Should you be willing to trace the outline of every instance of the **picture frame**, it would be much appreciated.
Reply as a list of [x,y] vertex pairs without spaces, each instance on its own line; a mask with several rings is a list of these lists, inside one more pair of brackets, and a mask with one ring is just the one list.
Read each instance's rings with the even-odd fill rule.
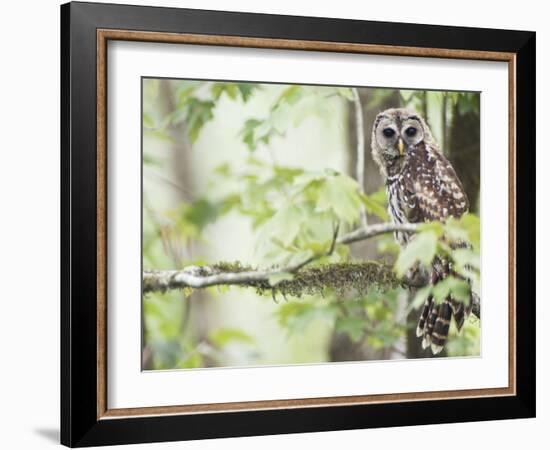
[[[61,6],[61,420],[61,443],[72,447],[290,433],[534,417],[535,413],[535,136],[535,36],[533,32],[244,13],[72,2]],[[217,402],[200,405],[151,405],[141,408],[108,408],[107,345],[109,338],[107,298],[108,260],[107,186],[109,166],[107,162],[108,123],[107,46],[112,41],[152,42],[159,44],[232,47],[235,51],[248,48],[293,51],[298,56],[306,51],[457,60],[499,61],[508,64],[508,243],[509,268],[508,301],[508,386],[483,389],[284,399],[259,401]]]

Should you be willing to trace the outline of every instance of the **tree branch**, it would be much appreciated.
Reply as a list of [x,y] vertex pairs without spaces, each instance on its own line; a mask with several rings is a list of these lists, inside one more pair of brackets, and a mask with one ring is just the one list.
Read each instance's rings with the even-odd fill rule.
[[335,227],[332,243],[327,253],[313,255],[298,263],[283,267],[261,270],[250,269],[244,271],[242,266],[235,267],[236,271],[221,270],[229,267],[211,266],[189,266],[181,270],[146,270],[143,274],[143,280],[144,292],[159,291],[181,288],[202,288],[220,285],[241,285],[256,286],[262,282],[269,282],[270,278],[283,274],[294,274],[308,264],[321,257],[332,254],[336,243],[347,244],[371,238],[383,234],[396,231],[416,232],[418,225],[410,224],[400,224],[384,223],[361,228],[338,238],[338,226]]
[[[418,224],[404,224],[382,223],[360,228],[337,238],[338,226],[335,227],[332,243],[327,253],[311,256],[298,263],[286,266],[261,270],[235,263],[220,263],[209,266],[189,266],[179,270],[143,270],[143,293],[162,292],[169,290],[191,288],[197,289],[215,286],[228,286],[232,285],[256,288],[260,292],[271,291],[274,297],[277,290],[284,296],[287,294],[297,296],[317,293],[322,295],[327,288],[342,292],[351,288],[363,294],[372,286],[392,288],[402,285],[418,288],[423,286],[413,281],[397,278],[391,266],[372,261],[349,263],[334,263],[316,267],[304,267],[315,260],[333,253],[336,243],[349,244],[384,234],[397,231],[414,233],[418,231]],[[480,298],[475,294],[472,299],[472,313],[480,319]],[[276,275],[290,274],[293,276],[271,285],[270,280]]]
[[348,244],[364,240],[380,235],[397,231],[414,233],[418,231],[418,224],[403,224],[383,223],[381,224],[376,224],[365,227],[359,228],[345,235],[338,239],[337,243]]
[[327,290],[336,292],[343,295],[347,292],[357,292],[365,295],[372,286],[389,289],[398,287],[400,283],[391,266],[373,261],[334,263],[311,267],[307,267],[293,274],[292,278],[286,278],[272,285],[270,281],[270,277],[281,272],[277,270],[261,271],[235,263],[219,263],[212,266],[199,266],[188,267],[179,271],[170,271],[148,270],[143,273],[143,293],[189,288],[201,288],[220,285],[235,285],[254,288],[260,293],[267,293],[271,292],[274,298],[276,293],[298,297],[318,294],[322,296]]
[[[305,295],[323,295],[328,289],[343,295],[347,292],[356,292],[360,295],[366,294],[371,287],[375,286],[379,288],[389,289],[409,285],[407,280],[397,278],[391,265],[383,264],[373,261],[351,263],[334,263],[313,267],[306,267],[295,273],[291,279],[285,279],[273,286],[269,283],[269,277],[280,272],[276,270],[259,271],[249,267],[242,266],[238,263],[219,263],[212,266],[190,266],[180,270],[146,270],[143,274],[143,293],[163,292],[168,290],[226,285],[235,285],[243,287],[255,288],[259,293],[271,293],[274,299],[276,293],[298,297]],[[472,300],[472,313],[480,319],[480,298],[474,294]]]

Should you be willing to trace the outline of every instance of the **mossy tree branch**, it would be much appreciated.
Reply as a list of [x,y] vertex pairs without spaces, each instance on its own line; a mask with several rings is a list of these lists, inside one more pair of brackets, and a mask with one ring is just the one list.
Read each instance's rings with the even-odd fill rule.
[[[192,288],[202,288],[214,286],[237,286],[253,288],[260,294],[271,293],[275,300],[277,295],[300,297],[306,295],[322,295],[329,290],[340,294],[350,291],[363,295],[372,287],[391,289],[400,286],[418,287],[417,283],[411,282],[407,279],[399,279],[395,274],[391,265],[379,263],[374,261],[363,261],[350,263],[333,263],[310,267],[305,267],[293,274],[292,278],[282,280],[273,286],[268,279],[274,274],[283,273],[278,270],[265,271],[257,270],[249,266],[244,266],[237,262],[233,263],[219,263],[209,266],[190,266],[180,270],[145,270],[143,274],[143,290],[144,294],[152,292],[164,292],[168,290]],[[476,317],[480,318],[480,301],[478,295],[473,295],[472,312]]]
[[[314,255],[299,263],[283,267],[279,267],[262,270],[236,263],[219,263],[208,266],[189,266],[179,270],[143,270],[143,293],[164,292],[168,290],[191,288],[197,289],[215,286],[238,286],[255,288],[260,293],[271,292],[274,298],[276,294],[296,296],[322,294],[327,290],[343,292],[351,289],[363,295],[373,286],[389,289],[399,286],[421,287],[417,280],[399,279],[390,265],[373,261],[333,263],[312,267],[307,265],[325,255]],[[348,244],[368,239],[380,235],[396,231],[417,232],[419,227],[414,224],[401,224],[383,223],[360,228],[337,238],[338,227],[335,228],[334,239],[326,255],[333,253],[335,243]],[[480,301],[476,294],[473,299],[472,311],[475,316],[480,317]],[[274,276],[291,274],[277,282],[273,282]]]
[[143,285],[144,293],[156,291],[164,291],[173,289],[194,288],[202,288],[211,286],[232,285],[254,288],[261,293],[270,292],[299,297],[303,295],[323,294],[327,289],[342,292],[351,289],[363,294],[374,285],[387,288],[397,287],[401,282],[395,275],[391,266],[373,261],[323,264],[319,266],[306,267],[296,272],[290,277],[274,283],[270,283],[270,278],[275,274],[283,273],[278,270],[256,270],[249,266],[244,266],[239,263],[218,263],[211,266],[192,266],[179,271],[161,270],[144,270]]
[[[179,270],[145,270],[143,274],[143,286],[144,292],[163,291],[170,289],[187,288],[203,288],[222,285],[235,285],[248,286],[271,290],[270,279],[279,275],[292,274],[295,280],[298,271],[302,277],[304,273],[314,275],[314,270],[317,276],[322,276],[318,268],[310,268],[307,272],[302,268],[324,255],[314,255],[299,263],[287,266],[262,270],[236,264],[221,264],[209,266],[189,266]],[[335,243],[348,244],[367,239],[383,234],[396,231],[416,232],[417,226],[413,224],[399,224],[385,223],[361,228],[342,236],[338,237],[338,227],[336,227],[333,242],[327,254],[331,254]],[[398,283],[390,267],[375,262],[365,263],[348,264],[349,268],[357,271],[355,276],[367,275],[361,271],[367,271],[371,274],[376,273],[381,284]],[[354,276],[349,271],[343,271],[343,266],[333,265],[328,266],[336,269],[335,274]],[[292,286],[293,280],[285,280],[278,284],[279,290]],[[364,280],[377,281],[370,276]],[[329,282],[333,275],[324,280]]]

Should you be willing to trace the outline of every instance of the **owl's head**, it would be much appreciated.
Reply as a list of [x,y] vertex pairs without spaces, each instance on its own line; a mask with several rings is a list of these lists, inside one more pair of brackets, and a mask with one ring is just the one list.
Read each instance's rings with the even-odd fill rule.
[[371,144],[373,158],[379,166],[382,174],[385,178],[399,173],[410,158],[411,154],[418,145],[422,143],[432,143],[432,136],[429,129],[424,121],[419,114],[409,109],[401,108],[392,108],[379,113],[376,118],[373,125]]

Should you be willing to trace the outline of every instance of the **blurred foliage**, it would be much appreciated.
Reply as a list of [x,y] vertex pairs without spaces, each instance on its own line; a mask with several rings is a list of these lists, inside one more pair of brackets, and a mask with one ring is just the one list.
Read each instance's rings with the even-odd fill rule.
[[[359,221],[360,205],[364,206],[372,219],[383,222],[388,220],[384,187],[368,195],[361,192],[355,180],[346,174],[328,167],[322,171],[308,171],[306,160],[301,167],[282,166],[270,152],[274,140],[286,139],[289,131],[299,128],[306,119],[316,117],[323,121],[333,120],[336,104],[354,102],[352,88],[199,81],[171,81],[168,95],[161,92],[159,79],[145,79],[143,83],[143,136],[178,147],[184,141],[192,146],[200,139],[207,124],[215,118],[220,102],[236,102],[246,106],[267,89],[276,90],[270,105],[262,114],[244,115],[236,135],[249,156],[236,162],[232,154],[214,168],[210,188],[204,193],[179,200],[175,206],[160,210],[153,205],[144,191],[143,244],[143,268],[177,268],[185,265],[215,263],[190,256],[189,247],[203,240],[206,228],[228,215],[235,214],[248,220],[254,233],[256,256],[262,266],[280,266],[298,262],[313,255],[324,255],[331,245],[335,227],[342,233],[354,229]],[[419,265],[429,268],[436,257],[450,261],[456,274],[434,285],[418,290],[407,306],[408,290],[398,286],[372,286],[368,289],[339,289],[335,286],[304,296],[284,290],[285,286],[297,285],[296,275],[283,273],[269,280],[269,285],[283,294],[286,301],[277,306],[274,319],[289,336],[301,335],[314,324],[323,323],[335,333],[345,333],[353,343],[364,343],[374,349],[397,350],[409,326],[404,319],[408,311],[420,308],[428,294],[441,301],[450,294],[460,301],[469,302],[467,278],[475,288],[479,289],[479,219],[475,211],[457,220],[425,224],[408,247],[401,252],[390,234],[377,239],[377,258],[395,266],[395,274],[400,277]],[[152,293],[143,298],[144,336],[144,367],[154,369],[189,368],[221,365],[231,350],[249,353],[252,362],[257,355],[256,338],[241,329],[229,325],[200,334],[191,318],[193,291],[182,292]],[[475,93],[399,90],[400,105],[415,109],[424,115],[438,141],[444,145],[449,139],[452,114],[479,114],[479,95]],[[471,318],[460,335],[452,327],[447,350],[448,355],[479,355],[479,324]],[[348,245],[337,245],[332,255],[321,257],[309,268],[314,271],[327,263],[355,264]],[[166,165],[154,152],[155,146],[144,144],[143,165],[164,170]],[[371,106],[381,104],[397,91],[393,89],[375,89],[370,100]],[[206,294],[214,298],[221,292],[238,287],[209,288]],[[259,289],[259,295],[271,300],[271,289]],[[318,344],[327,348],[326,339]],[[175,129],[184,131],[184,135],[175,133]],[[456,241],[464,244],[455,249]]]
[[464,303],[469,305],[469,284],[464,280],[470,280],[475,286],[479,285],[480,256],[479,251],[480,226],[478,217],[472,214],[465,214],[459,219],[450,218],[445,224],[438,222],[423,224],[420,231],[405,249],[400,252],[395,265],[396,272],[399,276],[403,276],[418,263],[427,269],[431,268],[436,257],[449,261],[456,276],[449,276],[434,285],[421,289],[411,305],[419,308],[430,293],[438,304],[450,295]]
[[373,287],[366,295],[351,298],[344,300],[337,296],[326,296],[322,299],[312,298],[301,301],[291,301],[282,305],[276,313],[279,324],[290,333],[300,334],[312,323],[319,320],[327,322],[336,332],[347,333],[352,342],[359,342],[366,339],[368,344],[374,348],[392,347],[404,334],[404,325],[398,323],[396,319],[400,296],[404,294],[401,288],[382,291]]

